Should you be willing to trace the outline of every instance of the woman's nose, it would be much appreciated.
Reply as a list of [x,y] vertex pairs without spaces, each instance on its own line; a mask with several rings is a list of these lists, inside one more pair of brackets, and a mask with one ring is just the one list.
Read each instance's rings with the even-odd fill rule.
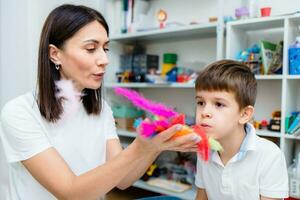
[[102,67],[106,67],[104,66],[108,65],[109,62],[107,53],[105,51],[101,51],[98,55],[96,62],[97,65]]

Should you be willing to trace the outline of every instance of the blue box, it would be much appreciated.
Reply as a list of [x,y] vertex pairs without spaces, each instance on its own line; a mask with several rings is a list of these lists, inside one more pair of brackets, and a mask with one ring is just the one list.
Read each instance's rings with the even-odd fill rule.
[[300,48],[289,48],[289,74],[293,75],[300,74]]

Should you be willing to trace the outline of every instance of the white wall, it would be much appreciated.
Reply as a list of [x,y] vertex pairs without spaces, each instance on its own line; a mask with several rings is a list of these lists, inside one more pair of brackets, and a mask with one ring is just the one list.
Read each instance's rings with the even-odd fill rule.
[[[64,3],[69,3],[80,4],[92,7],[100,10],[101,6],[105,0],[72,0],[74,1],[60,0],[43,1],[37,0],[0,0],[0,111],[6,102],[15,97],[35,88],[37,67],[37,57],[39,38],[43,23],[49,12],[55,7]],[[7,165],[5,161],[0,139],[0,199],[5,199],[4,194],[6,187],[8,178],[7,174]]]
[[43,23],[50,11],[57,6],[66,3],[80,4],[92,7],[101,10],[101,6],[105,0],[53,0],[49,1],[31,0],[9,0],[11,1],[1,0],[0,15],[0,31],[1,29],[0,39],[0,110],[7,101],[17,96],[35,88],[37,67],[37,57],[39,38]]

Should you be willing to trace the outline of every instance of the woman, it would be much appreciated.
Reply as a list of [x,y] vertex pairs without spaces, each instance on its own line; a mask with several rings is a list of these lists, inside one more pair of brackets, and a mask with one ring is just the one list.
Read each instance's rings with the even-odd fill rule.
[[[181,126],[174,126],[164,132],[149,140],[138,137],[123,151],[117,136],[112,113],[106,102],[102,99],[101,90],[101,85],[108,61],[107,52],[109,47],[108,26],[101,14],[90,8],[82,6],[63,5],[53,10],[46,20],[41,34],[38,63],[38,91],[34,93],[27,93],[7,103],[2,110],[1,119],[3,130],[1,137],[7,158],[9,162],[10,187],[9,200],[23,199],[38,200],[56,199],[96,199],[104,195],[115,187],[123,189],[128,187],[141,176],[160,153],[165,150],[194,151],[199,138],[193,134],[181,137],[174,140],[169,140]],[[54,82],[59,80],[70,80],[74,83],[76,91],[85,95],[76,99],[79,107],[75,115],[66,118],[62,117],[70,103],[67,97],[57,98],[55,93],[58,89]]]

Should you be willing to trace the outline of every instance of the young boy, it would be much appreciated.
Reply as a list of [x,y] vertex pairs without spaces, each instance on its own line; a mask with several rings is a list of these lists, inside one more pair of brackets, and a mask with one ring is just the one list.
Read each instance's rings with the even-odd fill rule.
[[222,60],[211,64],[201,72],[196,81],[196,99],[197,103],[196,116],[196,123],[201,125],[209,136],[214,138],[220,142],[224,150],[221,152],[212,152],[210,161],[207,164],[198,158],[197,164],[196,185],[198,188],[196,200],[265,200],[280,199],[288,197],[288,179],[286,165],[284,156],[280,149],[273,143],[256,135],[254,127],[249,122],[253,115],[257,89],[257,84],[254,76],[246,65],[239,62],[228,60]]

